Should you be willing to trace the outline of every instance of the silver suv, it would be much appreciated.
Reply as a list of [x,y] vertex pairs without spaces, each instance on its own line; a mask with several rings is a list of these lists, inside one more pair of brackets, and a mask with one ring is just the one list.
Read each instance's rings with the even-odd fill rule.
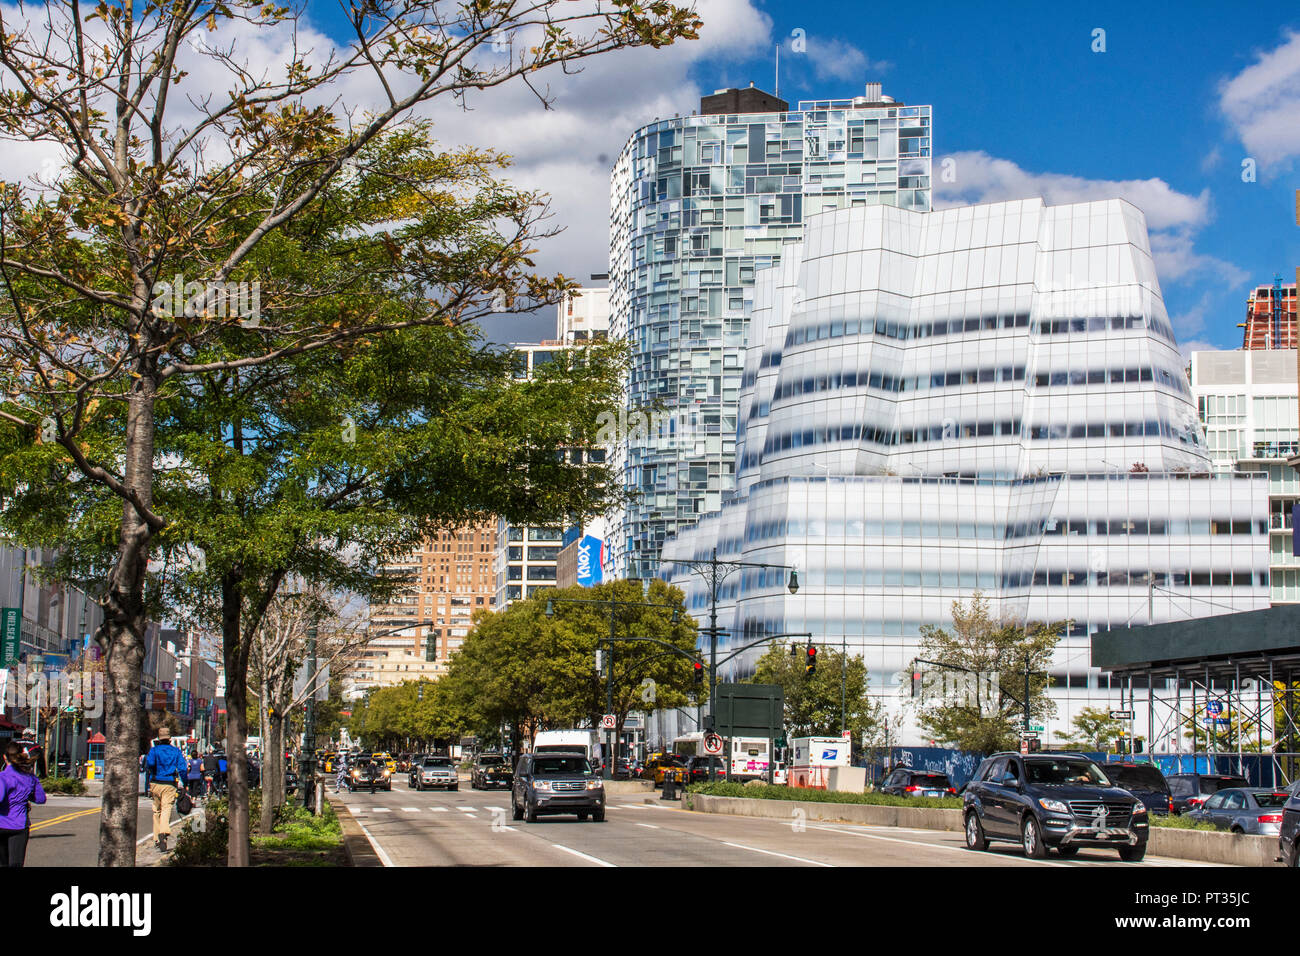
[[415,782],[415,790],[422,791],[427,788],[443,788],[453,791],[458,790],[459,780],[457,770],[451,759],[447,757],[431,756],[425,756],[414,772]]

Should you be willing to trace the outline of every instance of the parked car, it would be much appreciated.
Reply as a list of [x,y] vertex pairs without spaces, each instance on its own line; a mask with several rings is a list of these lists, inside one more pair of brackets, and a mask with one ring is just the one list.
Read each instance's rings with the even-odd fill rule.
[[368,789],[372,793],[379,788],[391,792],[391,773],[382,762],[372,759],[358,761],[352,768],[348,776],[348,785],[350,793],[362,789]]
[[1283,818],[1279,835],[1279,858],[1286,866],[1293,867],[1300,866],[1300,791],[1293,792],[1283,809]]
[[418,768],[412,772],[414,776],[416,790],[421,791],[427,788],[444,788],[451,791],[458,791],[459,776],[451,758],[444,756],[426,756]]
[[1200,806],[1188,812],[1187,816],[1192,819],[1213,824],[1219,829],[1229,830],[1233,832],[1267,836],[1280,835],[1283,818],[1283,808],[1290,798],[1287,793],[1266,788],[1231,788],[1220,790],[1213,794]]
[[688,758],[686,765],[688,783],[705,782],[710,779],[710,771],[714,780],[721,780],[725,778],[726,772],[725,764],[721,757],[698,755]]
[[1073,856],[1081,846],[1116,848],[1122,861],[1137,862],[1145,856],[1149,831],[1149,814],[1142,802],[1114,784],[1097,764],[1081,754],[1037,754],[999,753],[984,759],[963,793],[963,816],[967,848],[984,851],[992,839],[1020,843],[1027,857],[1042,859],[1051,847],[1064,857]]
[[585,821],[589,816],[597,822],[605,821],[605,790],[596,766],[582,753],[547,752],[521,755],[514,772],[511,801],[512,819],[534,823],[540,815],[575,813],[579,821]]
[[955,796],[957,791],[945,773],[917,770],[910,768],[897,768],[886,777],[880,788],[881,793],[905,797],[948,797]]
[[1108,777],[1117,785],[1126,790],[1144,803],[1151,814],[1168,815],[1173,813],[1174,801],[1169,784],[1161,771],[1151,763],[1127,762],[1104,763],[1103,768]]
[[1243,787],[1250,787],[1249,781],[1239,775],[1217,774],[1180,773],[1166,776],[1174,800],[1174,813],[1184,813],[1202,804],[1214,793],[1221,789]]
[[499,753],[483,753],[478,756],[471,774],[471,789],[511,789],[513,778],[511,769],[504,756]]

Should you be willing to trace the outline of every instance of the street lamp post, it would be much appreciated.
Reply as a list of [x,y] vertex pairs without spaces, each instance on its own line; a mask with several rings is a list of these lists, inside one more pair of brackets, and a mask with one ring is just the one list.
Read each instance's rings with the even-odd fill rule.
[[678,563],[696,573],[704,575],[708,584],[710,597],[710,676],[709,712],[706,729],[713,731],[715,722],[716,710],[714,689],[717,683],[717,641],[719,629],[717,623],[717,604],[720,585],[733,573],[744,568],[756,568],[789,570],[788,589],[791,595],[797,593],[799,586],[796,569],[790,565],[737,561],[718,561],[716,546],[707,561],[682,561]]
[[304,754],[302,771],[304,806],[309,811],[313,810],[315,793],[315,687],[317,656],[317,627],[313,625],[307,628],[307,683],[308,693],[304,726],[303,750]]

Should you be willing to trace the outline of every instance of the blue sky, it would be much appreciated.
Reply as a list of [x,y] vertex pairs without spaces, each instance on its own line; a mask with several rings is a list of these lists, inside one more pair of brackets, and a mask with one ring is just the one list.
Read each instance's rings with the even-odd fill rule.
[[[1279,272],[1290,283],[1300,262],[1300,230],[1294,220],[1294,191],[1300,184],[1300,12],[1294,3],[1252,3],[1248,12],[1225,3],[1093,3],[1081,12],[1040,3],[892,5],[774,0],[700,0],[703,37],[665,50],[620,52],[590,63],[578,77],[550,76],[553,110],[546,110],[520,85],[480,94],[469,114],[441,104],[430,110],[441,139],[504,148],[516,157],[513,179],[552,194],[555,220],[566,232],[540,249],[539,266],[581,278],[607,267],[608,168],[629,132],[644,121],[697,108],[699,95],[725,86],[772,86],[774,47],[782,43],[781,95],[788,100],[858,95],[866,81],[879,80],[895,99],[934,106],[935,162],[953,156],[958,180],[936,186],[937,206],[1043,194],[1049,203],[1123,195],[1146,212],[1165,300],[1183,347],[1237,347],[1247,291]],[[487,330],[494,339],[524,341],[546,336],[550,317],[506,320]],[[308,13],[317,27],[341,40],[332,2],[313,2]],[[1243,182],[1242,162],[1253,159],[1255,182]],[[797,29],[805,50],[792,49]]]

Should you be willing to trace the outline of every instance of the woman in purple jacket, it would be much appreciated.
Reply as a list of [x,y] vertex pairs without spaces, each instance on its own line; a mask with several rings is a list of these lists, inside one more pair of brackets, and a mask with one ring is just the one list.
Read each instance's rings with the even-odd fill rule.
[[23,867],[30,829],[29,803],[44,804],[47,798],[39,780],[33,772],[31,761],[17,742],[10,741],[4,750],[5,766],[0,771],[0,867]]

